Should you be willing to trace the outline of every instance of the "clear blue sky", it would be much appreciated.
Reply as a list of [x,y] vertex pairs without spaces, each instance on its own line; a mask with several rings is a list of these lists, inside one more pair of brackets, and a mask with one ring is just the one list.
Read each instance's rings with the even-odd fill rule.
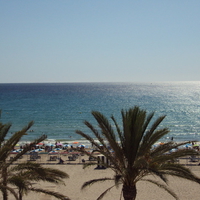
[[0,83],[19,82],[139,82],[170,81],[200,81],[200,0],[125,0],[36,0],[32,1],[24,0],[1,0],[0,5]]

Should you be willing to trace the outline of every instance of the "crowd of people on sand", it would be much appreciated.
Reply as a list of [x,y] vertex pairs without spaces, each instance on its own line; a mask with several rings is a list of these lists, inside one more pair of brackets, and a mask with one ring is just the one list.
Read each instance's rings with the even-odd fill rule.
[[[77,143],[75,144],[64,143],[64,144],[59,141],[57,141],[54,143],[46,141],[42,142],[38,143],[40,144],[36,144],[33,146],[32,147],[30,151],[30,155],[34,154],[32,153],[37,153],[37,155],[38,155],[43,152],[47,153],[51,155],[51,153],[53,154],[59,151],[59,152],[66,153],[76,152],[85,149],[85,145]],[[26,143],[26,144],[18,146],[17,145],[15,149],[13,149],[13,152],[18,152],[23,149],[30,144]],[[58,164],[63,164],[64,162],[60,155],[57,159],[58,160]],[[75,156],[75,155],[76,154],[72,155]]]
[[[85,145],[77,143],[73,145],[73,141],[71,144],[67,143],[62,143],[59,141],[50,142],[48,141],[44,141],[32,147],[31,151],[35,151],[39,150],[50,154],[53,152],[57,151],[58,150],[63,152],[61,153],[67,153],[74,152],[85,149]],[[200,147],[198,142],[191,142],[179,148],[192,149],[190,148],[194,149],[199,152],[200,151]],[[192,163],[194,161],[200,160],[196,158],[198,157],[193,156],[191,159]],[[64,162],[60,156],[59,164],[63,164]],[[25,144],[20,146],[20,149],[22,149],[29,144]],[[95,151],[95,149],[92,145],[90,149],[90,152]],[[154,145],[154,149],[157,145],[161,145],[165,143],[164,142],[160,142],[159,144]],[[169,153],[174,151],[178,151],[178,149],[172,149]],[[174,138],[173,137],[169,139],[174,142]],[[111,149],[110,150],[111,152]]]
[[[73,146],[72,144],[62,144],[62,143],[58,141],[59,142],[55,142],[55,144],[52,144],[48,142],[48,143],[43,142],[43,143],[36,144],[32,146],[31,150],[36,150],[41,149],[48,153],[54,150],[55,149],[64,150],[65,152],[69,152],[75,150],[81,150],[85,148],[86,147],[82,144],[77,146]],[[20,145],[20,149],[24,149],[24,148],[29,145],[27,144],[23,144],[25,145]],[[13,150],[15,150],[14,148]]]

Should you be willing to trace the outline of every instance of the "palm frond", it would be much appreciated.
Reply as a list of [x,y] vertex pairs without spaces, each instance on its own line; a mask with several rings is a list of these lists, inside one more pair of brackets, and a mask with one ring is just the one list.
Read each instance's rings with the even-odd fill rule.
[[1,124],[0,122],[0,148],[3,144],[1,143],[5,142],[5,138],[11,126],[11,124]]
[[[161,116],[156,119],[150,128],[147,132],[143,139],[144,142],[145,140],[145,143],[150,143],[148,142],[152,141],[154,145],[155,141],[155,138],[157,138],[156,141],[157,141],[161,138],[155,137],[154,136],[154,139],[151,137],[155,135],[153,134],[158,135],[156,134],[155,133],[155,132],[158,127],[163,120],[164,120],[166,116],[164,115],[165,116]],[[151,116],[150,114],[150,118],[151,120],[154,114],[152,114]]]
[[106,154],[110,155],[110,152],[108,148],[107,147],[108,144],[117,155],[123,154],[122,153],[121,148],[120,148],[115,134],[111,124],[109,122],[106,117],[99,112],[95,111],[93,111],[92,114],[95,118],[97,120],[98,124],[101,129],[102,135],[104,136],[108,143],[107,146],[104,142],[104,150],[108,153]]
[[13,134],[9,139],[9,140],[6,141],[5,145],[14,147],[19,141],[23,135],[24,135],[28,134],[26,133],[34,123],[32,120],[31,122],[29,122],[27,126],[26,126],[21,130]]
[[[158,131],[155,131],[155,127],[152,128],[154,129],[150,129],[150,130],[146,132],[146,135],[144,135],[142,142],[140,146],[139,153],[140,151],[140,153],[139,157],[140,156],[144,154],[145,154],[145,152],[149,151],[155,143],[161,139],[162,137],[168,133],[169,133],[169,130],[167,128],[156,130]],[[161,117],[156,124],[156,125],[160,123],[161,123],[161,122],[164,118],[165,117]]]
[[[33,125],[33,121],[31,121],[27,126],[22,129],[22,130],[15,133],[6,141],[3,142],[5,143],[1,146],[0,151],[0,161],[3,161],[5,165],[5,160],[8,156],[11,150],[14,149],[15,145],[18,143],[22,136],[26,135],[27,130]],[[27,152],[27,150],[25,153],[25,148],[24,150],[15,156],[14,156],[13,160],[6,164],[8,165],[8,166],[18,159],[20,156]],[[9,129],[10,125],[4,130],[6,132],[3,134],[7,134]],[[2,137],[1,139],[3,139]]]
[[8,183],[16,187],[20,190],[23,190],[23,193],[26,194],[27,194],[28,191],[30,186],[32,185],[30,181],[25,179],[23,176],[17,175],[15,175],[8,178]]
[[113,140],[116,141],[116,137],[113,129],[112,128],[112,127],[107,119],[104,115],[99,112],[95,111],[92,111],[92,114],[98,123],[98,124],[101,129],[102,134],[105,135],[106,138],[111,141]]
[[111,118],[115,125],[119,138],[121,142],[122,144],[124,140],[123,134],[116,120],[112,114]]
[[41,166],[41,165],[37,163],[25,162],[26,163],[21,163],[16,166],[12,168],[12,171],[20,171],[21,173],[21,175],[20,176],[27,180],[38,181],[43,180],[41,181],[46,181],[59,184],[64,184],[64,181],[61,179],[68,178],[69,178],[69,175],[66,173],[57,169],[49,168],[45,168]]
[[[0,189],[5,199],[8,195],[8,190],[14,195],[17,200],[23,195],[28,193],[30,190],[34,191],[47,193],[54,196],[59,199],[68,199],[64,195],[57,193],[40,189],[32,188],[32,183],[39,181],[46,181],[58,184],[64,184],[63,178],[69,178],[68,174],[59,170],[50,168],[45,168],[39,164],[35,163],[27,162],[12,166],[10,165],[18,159],[38,143],[42,141],[48,137],[43,135],[35,140],[30,144],[25,147],[21,152],[15,155],[11,161],[7,161],[8,156],[10,152],[20,140],[23,136],[27,134],[27,132],[33,124],[32,120],[28,125],[21,130],[15,133],[7,140],[5,140],[5,136],[6,137],[11,125],[8,124],[4,125],[0,123],[0,164],[1,174]],[[19,198],[14,189],[11,188],[10,185],[17,187]]]
[[12,157],[14,158],[7,163],[9,165],[16,161],[17,160],[22,156],[27,153],[27,152],[31,150],[31,148],[40,142],[46,139],[47,137],[47,135],[43,135],[33,141],[32,143],[24,147],[23,150],[14,156]]
[[121,183],[122,175],[118,174],[115,174],[114,179],[116,188],[117,187],[118,188]]
[[57,192],[49,191],[50,190],[45,190],[40,188],[36,188],[32,187],[33,188],[28,189],[35,192],[42,193],[53,196],[58,199],[63,200],[70,200],[70,198]]
[[[123,190],[123,194],[132,190],[134,194],[136,189],[135,184],[146,176],[151,174],[159,178],[165,183],[168,184],[168,176],[174,176],[200,183],[200,179],[183,166],[171,162],[181,157],[186,156],[197,155],[198,153],[193,150],[180,149],[175,152],[171,152],[172,149],[176,149],[189,142],[178,143],[177,144],[171,141],[153,148],[154,144],[156,143],[169,132],[169,128],[159,128],[159,126],[165,118],[165,116],[158,117],[152,124],[151,121],[154,116],[154,111],[148,115],[146,111],[141,109],[137,106],[136,106],[127,110],[121,110],[122,124],[122,131],[113,115],[111,119],[114,123],[115,129],[104,115],[97,111],[93,111],[92,114],[99,126],[100,130],[95,127],[87,121],[85,121],[85,125],[91,130],[93,135],[99,142],[94,141],[93,137],[80,131],[75,132],[87,139],[96,147],[97,151],[104,155],[112,164],[107,165],[104,161],[98,161],[101,165],[109,167],[114,171],[116,175],[114,178],[116,186],[121,183],[125,186],[127,186],[127,190]],[[108,180],[113,180],[110,178],[102,178],[88,181],[82,185],[82,189],[97,182],[102,182]],[[164,189],[177,199],[176,195],[165,185],[149,179],[149,181]],[[109,145],[113,152],[111,153],[107,145]],[[103,199],[104,193],[98,198]],[[103,145],[103,149],[99,144]],[[93,165],[94,163],[89,165]]]
[[[102,133],[105,137],[105,140],[106,138],[108,144],[106,145],[104,141],[103,143],[101,142],[104,148],[102,148],[104,149],[99,151],[104,155],[117,167],[116,162],[115,163],[116,159],[117,158],[121,164],[124,164],[124,155],[122,149],[119,145],[113,129],[111,125],[105,116],[98,112],[94,112],[94,110],[92,113],[95,118],[96,119],[98,123],[100,128],[101,128]],[[112,151],[111,153],[109,148],[108,150],[108,146],[106,146],[109,145],[113,152],[114,150],[115,154],[115,159],[113,156]]]
[[121,110],[122,116],[124,131],[125,144],[124,145],[125,147],[124,152],[125,156],[128,160],[128,163],[130,167],[132,166],[136,158],[140,144],[144,134],[143,126],[144,126],[146,118],[146,111],[138,109],[140,108],[136,106],[135,107],[130,109],[127,111]]
[[103,192],[97,199],[98,200],[104,199],[102,198],[114,187],[116,186],[114,185],[110,187]]
[[[104,141],[104,139],[98,131],[99,130],[95,129],[93,125],[87,121],[84,122],[87,127],[91,130],[102,146],[103,144],[103,147],[106,147],[106,145]],[[96,144],[96,148],[100,150],[101,148],[101,147],[97,142]]]
[[93,138],[79,130],[76,130],[76,133],[87,139],[95,148],[99,150],[100,148],[100,147],[99,143],[95,142],[95,140]]
[[170,152],[171,149],[173,149],[173,146],[169,146],[166,144],[162,145],[161,145],[153,150],[152,150],[150,154],[152,159],[155,161],[153,162],[160,162],[166,160],[164,161],[170,160],[174,160],[178,158],[190,156],[194,155],[198,155],[198,151],[197,153],[194,149],[181,149],[174,152]]
[[88,167],[96,165],[95,166],[98,164],[96,162],[94,163],[95,162],[92,162],[88,163],[84,163],[83,168],[84,169]]
[[193,181],[200,184],[200,178],[194,174],[192,173],[190,169],[185,167],[180,164],[171,164],[165,163],[167,164],[163,164],[160,168],[160,172],[167,175],[171,176],[175,176],[181,178],[182,178]]
[[12,195],[13,193],[13,197],[14,196],[16,200],[19,200],[19,198],[17,194],[14,189],[8,186],[4,186],[3,184],[0,184],[0,190],[6,189],[7,190],[11,192]]
[[112,178],[108,178],[104,177],[106,178],[95,179],[88,181],[83,184],[81,188],[82,190],[89,186],[93,185],[95,183],[100,182],[104,182],[110,180],[115,180]]
[[154,184],[160,188],[164,189],[166,191],[177,200],[179,199],[175,193],[169,188],[165,185],[160,183],[157,181],[156,181],[149,179],[141,179],[141,181],[146,181],[151,183]]

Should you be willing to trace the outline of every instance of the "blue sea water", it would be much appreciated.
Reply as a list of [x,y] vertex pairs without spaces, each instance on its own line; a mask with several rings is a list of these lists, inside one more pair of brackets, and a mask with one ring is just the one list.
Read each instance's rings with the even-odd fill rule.
[[23,128],[29,121],[33,120],[34,124],[29,133],[23,140],[32,140],[43,134],[47,135],[49,139],[64,140],[79,140],[83,139],[74,132],[78,129],[90,134],[90,130],[83,124],[83,120],[87,120],[94,124],[96,124],[91,114],[92,110],[100,111],[108,118],[113,114],[121,126],[121,109],[127,109],[136,105],[144,109],[149,113],[155,111],[155,118],[161,115],[167,115],[160,127],[168,127],[171,131],[167,137],[162,140],[167,140],[173,136],[176,141],[195,140],[200,140],[200,82],[161,82],[159,83],[54,83],[14,84],[0,84],[0,108],[2,112],[0,121],[4,123],[13,123],[9,135]]

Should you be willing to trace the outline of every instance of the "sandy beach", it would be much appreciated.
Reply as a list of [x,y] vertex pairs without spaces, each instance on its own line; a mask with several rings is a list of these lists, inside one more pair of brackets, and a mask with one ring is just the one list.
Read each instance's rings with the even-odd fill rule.
[[[48,183],[40,183],[37,187],[59,192],[67,196],[73,200],[95,200],[104,190],[113,185],[113,182],[107,182],[95,184],[91,186],[84,190],[81,190],[81,187],[84,182],[92,179],[104,177],[112,177],[113,173],[110,169],[95,169],[96,166],[92,166],[85,169],[83,169],[82,159],[85,159],[87,163],[89,161],[87,156],[81,156],[75,161],[69,161],[67,155],[63,155],[61,156],[64,161],[64,164],[58,164],[57,165],[58,161],[49,161],[49,155],[45,154],[41,154],[41,158],[33,162],[45,163],[44,166],[59,169],[69,174],[70,178],[65,180],[65,185],[56,185]],[[180,200],[189,200],[187,199],[195,200],[199,200],[199,191],[200,185],[192,182],[181,179],[170,177],[169,180],[169,185],[178,196]],[[140,181],[137,185],[138,192],[136,199],[141,200],[161,200],[171,200],[175,199],[163,190],[149,183]],[[23,199],[30,200],[36,199],[41,200],[55,200],[56,198],[42,194],[33,193],[31,192]],[[113,200],[120,199],[121,187],[117,189],[115,187],[103,198],[106,199]],[[196,165],[199,163],[190,163],[185,160],[181,160],[186,164],[188,164],[188,166],[194,173],[200,177],[200,166]],[[17,162],[22,162],[28,159],[29,158],[25,156]],[[9,200],[15,200],[11,195]]]

